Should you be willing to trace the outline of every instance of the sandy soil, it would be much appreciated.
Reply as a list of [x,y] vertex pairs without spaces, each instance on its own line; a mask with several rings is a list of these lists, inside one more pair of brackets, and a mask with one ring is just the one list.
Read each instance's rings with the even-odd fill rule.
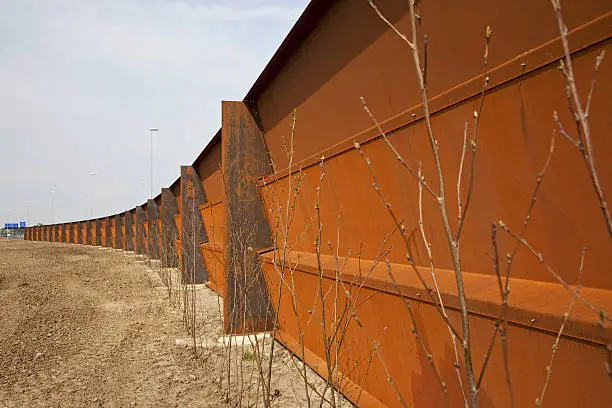
[[[157,269],[149,268],[142,259],[121,251],[76,245],[0,240],[0,407],[125,407],[132,406],[155,407],[181,407],[254,406],[260,393],[253,349],[232,347],[232,357],[228,358],[227,347],[217,341],[222,331],[218,296],[204,287],[196,287],[198,342],[202,347],[195,348],[183,345],[190,338],[184,326],[182,311],[172,306],[171,298],[178,299],[176,288],[170,298]],[[298,373],[301,364],[282,348],[274,357],[274,406],[305,406],[304,383]],[[312,391],[311,404],[318,406],[325,382],[308,370]],[[231,384],[227,382],[228,361],[232,361]]]

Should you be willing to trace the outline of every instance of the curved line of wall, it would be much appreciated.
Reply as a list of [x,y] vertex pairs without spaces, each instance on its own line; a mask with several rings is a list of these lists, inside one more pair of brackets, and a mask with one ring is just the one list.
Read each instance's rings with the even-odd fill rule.
[[[454,366],[465,367],[462,355],[456,363],[449,332],[405,257],[409,251],[428,285],[433,285],[426,248],[420,237],[418,187],[398,162],[359,101],[364,97],[387,137],[412,169],[420,164],[426,180],[435,180],[410,51],[376,16],[366,1],[312,1],[243,101],[222,103],[222,127],[191,166],[182,166],[179,179],[153,199],[133,209],[104,218],[26,229],[26,239],[105,246],[147,254],[170,267],[179,266],[186,282],[205,283],[225,298],[225,329],[229,334],[277,329],[276,338],[325,378],[331,374],[333,385],[359,406],[401,406],[397,393],[411,406],[444,406],[444,400],[432,364],[447,384],[450,406],[463,405]],[[473,196],[460,247],[475,365],[478,372],[487,351],[500,307],[498,283],[492,263],[491,224],[500,220],[519,231],[536,181],[549,150],[554,110],[568,129],[573,120],[567,109],[564,79],[557,67],[563,55],[554,15],[547,2],[513,1],[492,4],[478,0],[454,4],[431,1],[419,2],[420,32],[428,35],[427,78],[433,126],[441,152],[448,202],[457,203],[456,183],[466,122],[470,138],[474,130],[473,112],[478,109],[482,80],[483,31],[489,25],[493,30],[487,73],[489,82],[480,119]],[[582,246],[588,247],[581,295],[603,312],[599,314],[578,301],[564,327],[547,398],[549,406],[607,406],[612,399],[609,375],[611,331],[604,312],[612,309],[612,277],[603,266],[612,264],[609,238],[581,155],[565,140],[559,140],[532,214],[526,238],[556,272],[556,277],[523,249],[513,261],[510,302],[504,316],[507,343],[496,342],[480,391],[481,406],[509,407],[513,391],[516,407],[532,404],[541,391],[554,342],[572,297],[557,279],[575,285]],[[612,11],[610,3],[602,0],[574,1],[563,3],[578,88],[585,90],[590,84],[595,57],[611,47]],[[426,195],[421,209],[436,266],[436,280],[451,323],[459,328],[460,317],[455,278],[435,201]],[[598,74],[590,118],[599,175],[605,192],[612,192],[612,163],[604,158],[610,150],[612,69],[606,60]],[[404,1],[377,0],[378,8],[403,32],[411,31]],[[407,247],[373,185],[371,171],[410,239]],[[514,241],[499,234],[500,254],[511,253]],[[410,300],[420,336],[415,337],[405,301]],[[342,327],[342,339],[320,329]],[[367,166],[354,144],[358,142],[373,167]],[[456,220],[459,211],[450,205],[450,215]],[[343,306],[351,312],[332,314]],[[333,353],[323,347],[330,341]]]

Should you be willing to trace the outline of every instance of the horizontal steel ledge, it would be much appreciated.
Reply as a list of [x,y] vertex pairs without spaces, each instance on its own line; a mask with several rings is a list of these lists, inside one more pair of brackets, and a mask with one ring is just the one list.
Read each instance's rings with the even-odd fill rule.
[[[512,324],[540,330],[556,334],[562,323],[573,295],[559,283],[554,283],[510,278],[510,288],[509,303],[504,315],[504,320]],[[497,277],[492,275],[464,272],[463,277],[469,313],[493,319],[497,318],[501,302]],[[400,296],[389,276],[386,263],[354,258],[343,259],[339,277],[345,283],[364,286],[378,291]],[[602,329],[598,315],[577,299],[564,331],[564,336],[604,346],[606,338],[612,338],[612,328],[608,325]],[[434,303],[428,296],[416,274],[409,265],[403,264],[391,263],[391,270],[402,295],[414,301]],[[454,271],[446,269],[436,269],[436,279],[445,308],[459,310],[459,305]],[[317,257],[316,253],[294,252],[287,257],[286,264],[298,271],[319,276]],[[602,289],[583,287],[579,294],[601,310],[612,310],[612,291]],[[331,255],[320,255],[323,278],[336,280],[336,259]],[[427,286],[434,287],[430,268],[417,267]],[[273,264],[274,254],[269,252],[259,256],[261,262]]]

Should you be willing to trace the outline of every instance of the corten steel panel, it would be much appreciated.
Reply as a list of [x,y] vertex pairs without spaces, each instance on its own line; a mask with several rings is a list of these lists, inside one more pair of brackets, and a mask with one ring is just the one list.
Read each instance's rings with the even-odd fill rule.
[[76,243],[81,244],[85,243],[84,242],[84,223],[82,222],[77,222],[76,224],[75,222],[76,236]]
[[161,199],[162,199],[161,210],[161,221],[162,225],[161,230],[161,262],[163,267],[174,267],[178,266],[178,256],[176,251],[175,242],[179,235],[177,231],[177,226],[174,219],[178,211],[178,207],[174,196],[169,188],[162,188]]
[[226,332],[244,332],[269,330],[272,326],[273,320],[265,283],[259,262],[257,260],[257,251],[272,246],[270,231],[258,192],[256,182],[258,177],[270,174],[271,167],[261,133],[255,120],[244,102],[222,101],[222,130],[223,176],[225,190],[227,218],[226,218],[228,235],[225,240],[225,277],[224,326]]
[[123,235],[124,245],[123,249],[127,251],[134,251],[134,243],[133,239],[134,235],[134,230],[133,225],[134,215],[131,211],[127,211],[122,214],[123,220]]
[[146,254],[145,245],[145,237],[144,224],[147,222],[145,212],[141,206],[137,206],[135,209],[135,252],[138,254]]
[[92,245],[92,221],[88,220],[85,223],[85,237],[84,244],[88,245]]
[[[136,252],[136,225],[135,223],[131,225],[132,236],[131,240],[132,244],[133,249],[134,247],[134,252]],[[133,216],[134,220],[135,218],[135,213]]]
[[112,218],[110,217],[106,217],[104,221],[104,230],[103,235],[105,239],[104,244],[105,247],[111,248],[115,245],[113,245],[112,223]]
[[120,233],[121,240],[121,248],[126,251],[126,241],[127,243],[126,236],[126,217],[125,213],[120,214],[121,220],[120,224],[121,234]]
[[101,246],[102,244],[102,233],[103,227],[102,225],[103,221],[99,219],[97,219],[93,221],[93,232],[92,245],[97,246]]
[[[572,123],[563,105],[565,100],[563,79],[555,65],[549,65],[531,75],[490,91],[486,96],[480,126],[474,190],[461,244],[462,265],[465,270],[480,273],[493,274],[489,252],[491,223],[500,219],[516,231],[520,229],[536,180],[548,153],[551,135],[550,112],[557,110],[564,123]],[[584,163],[571,145],[560,139],[541,187],[540,198],[532,213],[533,224],[528,231],[529,242],[546,256],[547,261],[567,282],[574,283],[582,246],[588,247],[588,258],[592,265],[606,265],[612,263],[612,252],[608,250],[609,239]],[[394,229],[394,225],[372,185],[368,168],[357,151],[349,150],[326,161],[320,204],[324,237],[336,237],[338,229],[338,214],[342,211],[340,253],[361,251],[364,258],[374,259],[385,235]],[[412,248],[416,262],[422,265],[428,261],[418,230],[418,189],[401,168],[381,138],[362,146],[370,160],[382,191],[400,219],[404,216],[407,233],[415,237]],[[471,100],[433,116],[433,128],[439,129],[443,169],[447,182],[447,202],[456,203],[456,176],[461,154],[463,124],[472,114],[478,102]],[[414,169],[421,160],[426,180],[435,180],[422,121],[411,126],[391,133],[389,139]],[[434,258],[439,267],[451,268],[446,242],[441,230],[439,214],[431,197],[423,196],[423,216],[429,232]],[[298,197],[294,220],[314,219],[315,188],[319,185],[320,170],[317,165],[302,170],[303,184]],[[515,260],[513,276],[534,280],[555,281],[554,277],[543,268],[536,259],[525,254]],[[606,129],[612,125],[610,100],[605,92],[594,92],[590,119],[592,129]],[[267,208],[284,208],[288,178],[261,188]],[[588,85],[594,58],[600,49],[596,47],[575,57],[574,65],[581,85]],[[304,224],[297,222],[291,225],[290,240],[295,243],[295,250],[312,252],[316,231],[310,228],[298,242],[297,238],[305,231]],[[583,285],[612,290],[612,277],[608,274],[585,274]],[[604,191],[612,191],[612,164],[600,160],[598,169]],[[403,262],[406,254],[399,236],[395,235],[388,242],[395,250],[387,255],[392,262]],[[605,132],[593,131],[594,147],[599,152],[612,151],[612,141],[604,136]],[[603,90],[612,87],[612,70],[601,71],[597,83]],[[512,242],[502,233],[499,244],[503,254],[511,248]],[[449,205],[449,218],[457,220],[457,205]]]
[[225,280],[224,269],[225,261],[224,254],[226,227],[225,211],[223,202],[218,202],[214,203],[209,203],[200,207],[204,227],[209,238],[208,242],[200,245],[201,252],[209,275],[209,281],[207,285],[221,296],[225,296]]
[[[336,288],[335,259],[329,255],[323,257],[329,273],[322,281],[324,293],[338,293],[336,305],[343,308],[346,304],[345,289],[349,290],[356,308],[352,310],[359,319],[341,320],[339,324],[345,334],[336,337],[342,344],[332,343],[334,361],[338,354],[338,369],[370,395],[366,395],[348,381],[341,385],[345,394],[360,406],[375,406],[377,401],[389,406],[402,406],[389,380],[389,375],[408,406],[440,407],[445,406],[442,392],[425,354],[410,329],[411,320],[400,296],[388,284],[386,265],[380,263],[376,274],[380,277],[379,290],[364,286],[358,289],[354,280],[363,275],[355,258],[353,265],[343,269],[343,284]],[[604,344],[564,336],[560,344],[547,397],[549,406],[606,406],[612,395],[604,369],[597,370],[605,361]],[[546,377],[546,369],[558,327],[571,297],[563,288],[559,288],[563,301],[551,330],[533,330],[528,323],[508,326],[508,352],[509,366],[517,407],[530,406],[540,393]],[[326,378],[321,324],[322,320],[320,299],[312,295],[319,292],[319,283],[316,256],[310,253],[310,272],[301,271],[301,265],[293,274],[293,286],[287,279],[283,290],[285,294],[293,290],[296,296],[297,314],[304,337],[305,359]],[[450,407],[463,406],[454,367],[452,345],[448,331],[432,304],[416,300],[412,305],[421,339],[448,387]],[[501,350],[498,342],[484,378],[480,394],[481,407],[511,407]],[[293,310],[293,296],[281,296],[280,338],[298,357],[303,355],[297,341],[297,320]],[[470,315],[474,356],[483,356],[486,352],[495,320],[475,313]],[[273,302],[277,301],[278,276],[270,257],[264,264]],[[335,327],[332,321],[333,315],[334,296],[326,296],[327,311],[325,320],[330,338]],[[459,322],[458,310],[448,306],[449,320],[457,326]],[[405,266],[403,274],[397,274],[402,290],[408,292],[400,280],[405,275],[418,284]],[[448,276],[452,290],[453,275],[449,270]],[[380,356],[373,349],[377,343]],[[490,286],[497,286],[494,277]],[[381,358],[389,374],[382,367]],[[344,378],[336,372],[335,378]],[[533,301],[535,296],[527,294]]]
[[202,223],[201,215],[198,207],[206,202],[206,195],[202,187],[200,177],[193,167],[189,166],[181,166],[181,201],[182,203],[180,237],[182,254],[181,254],[183,277],[183,281],[191,283],[204,283],[208,280],[208,276],[204,262],[199,248],[199,244],[207,241],[206,233]]
[[222,201],[224,197],[223,181],[221,172],[222,150],[221,143],[215,141],[216,139],[211,142],[212,146],[207,146],[208,151],[206,155],[202,156],[198,162],[194,163],[194,167],[201,179],[202,185],[205,192],[207,201],[211,202]]
[[226,278],[224,274],[225,260],[223,248],[224,247],[214,246],[210,242],[200,244],[200,250],[206,266],[208,274],[208,281],[206,285],[222,297],[225,297]]
[[[298,109],[298,135],[294,142],[296,162],[310,156],[316,157],[318,152],[371,126],[371,122],[363,110],[359,99],[364,96],[377,116],[387,118],[420,103],[413,63],[407,46],[378,19],[366,1],[337,1],[304,42],[257,100],[258,111],[265,131],[266,144],[278,169],[286,168],[288,162],[285,148],[292,109]],[[440,1],[429,1],[419,4],[419,13],[423,17],[419,27],[419,33],[427,33],[429,39],[427,80],[429,95],[435,96],[468,80],[482,72],[483,35],[486,25],[493,27],[495,37],[489,57],[490,66],[494,67],[557,36],[558,28],[549,2],[534,2],[530,0],[492,2],[473,0],[440,6]],[[572,29],[611,10],[607,0],[565,1],[563,6],[567,26]],[[382,0],[376,2],[382,12],[403,31],[409,31],[408,7],[406,1]],[[461,54],[456,53],[456,44],[462,44]]]
[[[283,236],[274,219],[285,214],[287,197],[291,197],[289,180],[285,175],[287,160],[281,134],[286,138],[290,112],[297,107],[294,169],[301,169],[291,180],[292,189],[301,184],[287,242],[294,250],[314,254],[315,242],[331,243],[334,253],[372,260],[381,254],[381,244],[396,227],[372,185],[372,177],[362,157],[351,146],[357,140],[370,160],[381,190],[410,236],[410,249],[419,266],[429,263],[418,227],[418,187],[377,134],[358,99],[363,94],[394,145],[414,170],[421,161],[425,178],[435,186],[431,154],[421,118],[413,68],[406,48],[377,18],[366,2],[338,2],[297,55],[257,102],[267,143],[279,172],[261,190],[274,236]],[[490,23],[495,33],[491,46],[490,83],[480,120],[474,191],[461,241],[462,269],[484,279],[491,277],[491,223],[500,219],[519,232],[538,175],[547,157],[553,125],[551,114],[556,110],[567,127],[573,123],[567,112],[564,80],[557,68],[560,51],[559,43],[544,44],[559,34],[549,3],[518,2],[490,5],[471,3],[441,7],[440,2],[423,2],[420,13],[430,41],[428,52],[428,84],[434,116],[432,124],[440,150],[451,220],[457,220],[456,187],[465,121],[471,137],[482,68],[483,27]],[[531,218],[527,238],[566,281],[575,283],[581,248],[586,245],[591,269],[610,264],[609,238],[591,184],[580,155],[567,141],[559,139]],[[384,332],[385,350],[403,390],[417,407],[444,405],[435,399],[420,400],[438,390],[435,380],[426,376],[427,360],[419,355],[406,316],[399,318],[396,311],[405,311],[398,296],[378,295],[366,303],[364,334],[352,334],[361,350],[344,352],[366,359],[373,343]],[[545,379],[550,348],[570,299],[563,298],[555,314],[555,326],[544,332],[528,328],[535,309],[525,302],[520,325],[511,328],[518,340],[510,350],[515,391],[521,383],[520,406],[532,404]],[[612,396],[594,369],[604,363],[594,357],[604,346],[565,338],[567,353],[552,406],[606,405]],[[574,64],[579,88],[587,92],[595,58],[603,48],[610,48],[610,18],[570,31],[570,45],[576,48]],[[596,152],[610,152],[612,147],[606,131],[612,124],[610,99],[607,90],[612,88],[612,70],[599,71],[590,118]],[[412,294],[419,309],[418,320],[448,383],[454,379],[451,347],[440,319]],[[534,286],[522,300],[535,299],[547,304],[558,301],[547,288],[560,284],[522,249],[514,262],[512,275]],[[423,201],[423,219],[438,268],[451,268],[436,204],[426,192]],[[481,397],[481,406],[509,406],[498,342]],[[611,9],[610,2],[574,2],[564,6],[570,30]],[[497,309],[491,306],[486,320],[481,309],[473,318],[474,356],[483,356]],[[398,404],[397,398],[379,365],[362,386],[389,405]],[[612,298],[612,279],[609,274],[587,273],[582,281],[590,294],[597,293],[601,308]],[[315,277],[298,275],[304,318],[318,288]],[[406,249],[398,234],[393,234],[384,249],[384,257],[396,263],[406,263]],[[279,313],[290,336],[299,338],[291,303],[287,295]],[[612,191],[612,163],[597,161],[604,191]],[[322,357],[319,325],[312,323],[308,337],[314,356]],[[388,2],[379,2],[381,9],[402,27],[406,22],[405,12],[389,10]],[[495,295],[496,288],[473,286],[467,301],[477,303],[476,295]],[[501,255],[511,251],[514,243],[501,233],[498,237]],[[572,364],[581,365],[580,393],[574,390]],[[316,218],[315,201],[321,211],[322,235],[311,224]],[[584,313],[594,327],[598,318],[589,311]],[[315,55],[330,55],[320,65]],[[452,51],[459,43],[463,46],[460,55]],[[463,196],[468,183],[464,167]],[[379,31],[366,41],[365,36],[374,29]],[[268,265],[267,274],[274,279],[275,273]],[[362,299],[381,291],[371,289]],[[317,164],[324,155],[325,161],[322,170]],[[521,34],[514,31],[517,24],[523,28]],[[460,395],[455,385],[452,397]]]
[[145,214],[145,221],[143,224],[143,228],[144,232],[143,236],[144,246],[144,251],[148,256],[148,247],[149,237],[148,222],[147,217],[148,211],[146,208],[142,208]]
[[161,248],[162,240],[161,242],[160,217],[159,210],[157,202],[153,199],[149,199],[147,207],[147,241],[148,247],[147,252],[151,259],[160,259]]
[[208,203],[200,208],[200,212],[202,216],[203,223],[208,237],[208,242],[216,246],[224,247],[226,234],[226,221],[225,206],[222,201],[216,202]]
[[123,238],[122,229],[123,231],[122,222],[122,216],[118,214],[113,217],[113,227],[112,231],[113,237],[113,248],[119,249],[123,249]]
[[55,242],[61,242],[61,225],[55,225]]

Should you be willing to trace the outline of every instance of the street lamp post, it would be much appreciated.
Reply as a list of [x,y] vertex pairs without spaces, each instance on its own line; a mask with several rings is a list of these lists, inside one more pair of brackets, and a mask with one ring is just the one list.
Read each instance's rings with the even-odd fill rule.
[[25,222],[26,220],[26,225],[29,226],[30,224],[30,204],[34,203],[34,201],[32,200],[27,200],[26,202],[25,200],[26,208],[26,217]]
[[150,129],[149,127],[150,135],[150,197],[152,200],[153,196],[152,184],[153,182],[153,133],[159,131],[159,128],[151,127]]

